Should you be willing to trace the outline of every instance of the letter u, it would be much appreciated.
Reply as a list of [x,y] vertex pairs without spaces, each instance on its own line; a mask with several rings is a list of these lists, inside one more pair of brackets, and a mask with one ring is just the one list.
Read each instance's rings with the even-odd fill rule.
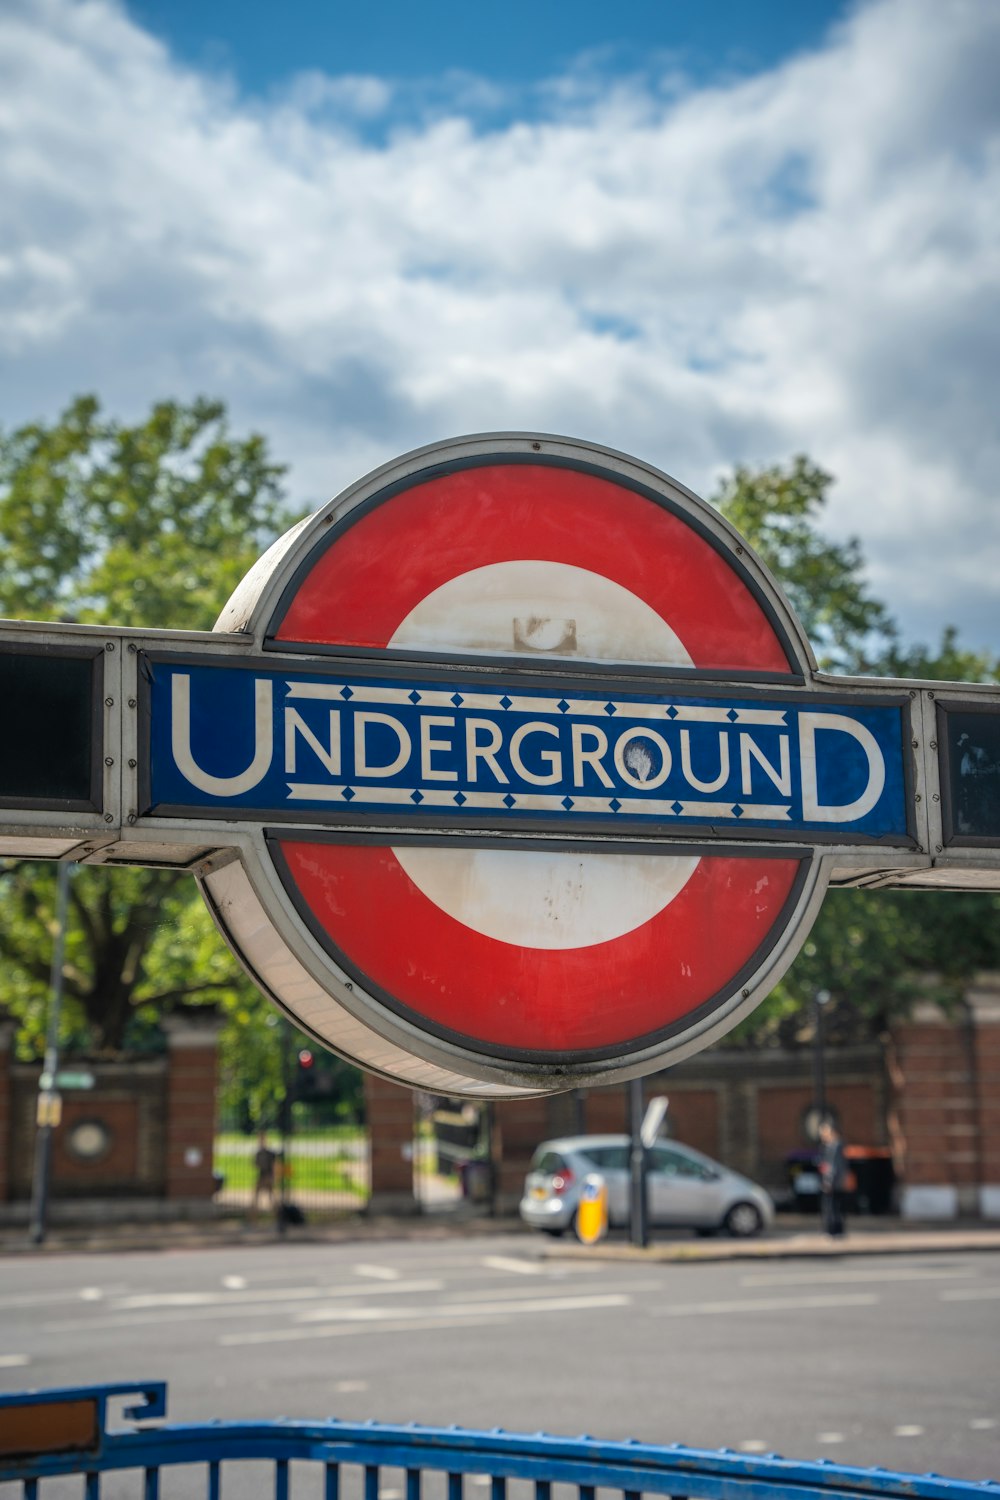
[[176,765],[191,785],[218,798],[237,796],[254,788],[265,776],[271,763],[273,751],[272,683],[266,679],[256,679],[254,686],[254,755],[247,769],[235,776],[221,777],[210,774],[196,764],[191,749],[191,675],[178,673],[172,677],[171,748]]

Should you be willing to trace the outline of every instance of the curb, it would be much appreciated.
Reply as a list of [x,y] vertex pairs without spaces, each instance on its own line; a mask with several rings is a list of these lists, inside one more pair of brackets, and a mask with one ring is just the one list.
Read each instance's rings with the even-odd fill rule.
[[783,1238],[701,1243],[671,1242],[640,1247],[603,1241],[594,1246],[551,1244],[543,1248],[543,1258],[551,1259],[685,1263],[719,1262],[741,1260],[838,1259],[846,1257],[911,1254],[925,1252],[979,1252],[1000,1250],[1000,1229],[940,1230],[914,1229],[894,1232],[849,1234],[835,1240],[819,1234],[794,1234]]

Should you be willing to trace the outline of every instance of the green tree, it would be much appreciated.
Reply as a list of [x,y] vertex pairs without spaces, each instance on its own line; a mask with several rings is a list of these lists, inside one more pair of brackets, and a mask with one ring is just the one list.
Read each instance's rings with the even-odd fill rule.
[[739,466],[713,499],[724,515],[759,554],[782,585],[802,623],[822,669],[847,674],[861,674],[884,670],[883,664],[897,646],[899,632],[884,604],[872,596],[865,581],[862,548],[856,538],[840,544],[824,536],[819,525],[833,478],[805,457],[798,456],[786,467],[778,465],[754,471]]
[[[220,402],[160,402],[135,426],[104,417],[95,398],[79,398],[52,424],[34,423],[0,435],[0,613],[16,618],[207,629],[236,584],[268,543],[292,522],[283,497],[282,468],[271,461],[262,436],[233,437]],[[229,1015],[230,1047],[237,1047],[235,1017],[261,1033],[269,1010],[218,936],[189,876],[181,872],[81,868],[73,879],[65,974],[67,1038],[81,1046],[108,1051],[148,1037],[160,1012],[179,1003],[215,998]],[[0,957],[3,963],[3,999],[23,1021],[21,1050],[40,1051],[54,923],[54,866],[7,860],[0,869]]]
[[[778,1037],[787,1042],[805,1039],[811,1020],[811,1000],[818,988],[830,991],[833,1002],[828,1012],[831,1034],[846,1037],[877,1032],[933,985],[932,995],[946,1003],[955,1000],[964,982],[979,968],[1000,965],[1000,897],[991,893],[831,890],[803,950],[767,1001],[737,1031],[736,1038],[759,1044]],[[961,648],[954,628],[946,629],[937,648],[904,644],[892,614],[868,591],[860,542],[835,543],[823,535],[822,521],[832,477],[801,455],[788,464],[754,472],[740,467],[722,487],[715,502],[777,576],[803,622],[821,667],[834,672],[956,681],[988,681],[997,679],[998,661],[990,653]]]

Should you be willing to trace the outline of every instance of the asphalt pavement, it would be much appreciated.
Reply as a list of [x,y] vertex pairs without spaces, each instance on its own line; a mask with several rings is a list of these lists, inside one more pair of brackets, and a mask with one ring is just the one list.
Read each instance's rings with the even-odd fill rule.
[[488,1427],[684,1443],[982,1478],[1000,1476],[1000,1249],[851,1253],[830,1259],[676,1260],[566,1256],[553,1259],[540,1235],[443,1233],[440,1226],[411,1226],[411,1235],[143,1250],[8,1256],[2,1265],[0,1382],[8,1389],[79,1382],[169,1379],[173,1418],[301,1416]]

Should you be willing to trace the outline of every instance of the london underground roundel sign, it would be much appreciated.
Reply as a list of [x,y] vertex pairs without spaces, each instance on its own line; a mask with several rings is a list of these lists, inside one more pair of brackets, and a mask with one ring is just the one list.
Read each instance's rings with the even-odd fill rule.
[[579,442],[527,434],[477,437],[425,449],[376,472],[282,538],[243,581],[216,627],[246,643],[237,656],[152,652],[144,666],[148,736],[148,814],[229,823],[231,851],[201,878],[216,919],[258,983],[310,1034],[373,1071],[440,1092],[503,1096],[602,1083],[652,1070],[719,1037],[768,992],[796,952],[825,890],[824,839],[906,839],[902,781],[892,769],[901,709],[878,702],[851,711],[813,690],[808,644],[775,583],[727,524],[682,487],[639,462]]

